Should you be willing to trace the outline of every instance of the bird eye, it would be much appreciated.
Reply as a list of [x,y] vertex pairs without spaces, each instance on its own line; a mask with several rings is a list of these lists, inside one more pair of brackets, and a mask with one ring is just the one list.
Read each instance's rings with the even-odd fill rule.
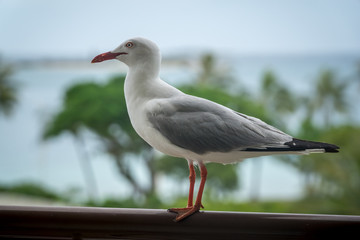
[[125,46],[128,48],[131,48],[135,45],[131,42],[127,42]]

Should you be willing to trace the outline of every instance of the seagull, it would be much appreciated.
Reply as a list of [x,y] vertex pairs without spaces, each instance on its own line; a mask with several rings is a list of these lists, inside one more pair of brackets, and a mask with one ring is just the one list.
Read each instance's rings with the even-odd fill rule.
[[[279,154],[305,154],[321,152],[338,152],[339,147],[332,144],[297,139],[258,119],[235,111],[219,104],[206,99],[186,94],[160,79],[161,55],[159,48],[155,43],[145,38],[138,37],[127,40],[111,51],[100,54],[93,59],[92,63],[102,62],[106,60],[116,59],[128,66],[128,70],[124,84],[125,98],[127,109],[132,125],[139,136],[154,148],[163,153],[172,156],[186,159],[188,163],[190,184],[187,207],[181,208],[172,208],[168,210],[177,214],[175,221],[180,221],[199,211],[203,206],[201,201],[207,175],[205,163],[212,162],[224,164],[239,162],[247,158]],[[199,166],[201,178],[197,196],[193,205],[195,177],[194,163]]]

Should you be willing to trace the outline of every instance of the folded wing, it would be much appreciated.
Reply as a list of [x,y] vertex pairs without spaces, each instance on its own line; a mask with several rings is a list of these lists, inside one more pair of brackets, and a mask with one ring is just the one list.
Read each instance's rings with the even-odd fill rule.
[[256,118],[239,113],[223,106],[205,99],[187,95],[183,95],[168,99],[157,99],[149,102],[148,107],[147,117],[152,126],[156,129],[173,144],[179,147],[201,154],[209,152],[217,152],[244,151],[271,148],[289,148],[289,146],[284,144],[293,140],[292,137],[273,127]]

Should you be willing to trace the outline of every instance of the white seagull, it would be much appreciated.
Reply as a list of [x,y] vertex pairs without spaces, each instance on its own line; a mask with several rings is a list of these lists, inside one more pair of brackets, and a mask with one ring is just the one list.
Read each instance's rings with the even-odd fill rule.
[[[214,162],[225,164],[239,162],[247,158],[278,154],[306,154],[316,152],[338,152],[339,147],[331,144],[296,139],[256,118],[240,113],[209,100],[186,94],[161,80],[159,76],[161,61],[161,55],[158,46],[150,40],[143,38],[131,38],[113,50],[96,56],[91,62],[94,63],[112,59],[116,59],[126,64],[129,67],[125,82],[125,97],[128,113],[132,124],[137,133],[151,146],[167,155],[184,158],[188,161],[190,185],[187,207],[169,209],[169,211],[177,213],[176,221],[179,221],[199,211],[202,206],[201,200],[207,175],[205,163]],[[194,162],[200,167],[201,180],[195,204],[193,204],[193,195],[195,179]]]

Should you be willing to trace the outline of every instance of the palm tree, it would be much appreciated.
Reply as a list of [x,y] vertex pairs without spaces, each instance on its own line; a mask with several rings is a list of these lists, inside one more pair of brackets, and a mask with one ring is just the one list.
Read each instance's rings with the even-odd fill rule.
[[[309,177],[309,181],[305,184],[306,190],[306,196],[309,202],[317,208],[326,210],[326,206],[332,205],[332,213],[349,214],[358,214],[360,211],[360,149],[358,146],[359,140],[360,128],[356,126],[346,125],[338,126],[323,130],[322,135],[318,140],[321,141],[327,141],[337,143],[341,143],[341,151],[337,154],[330,154],[325,157],[319,154],[308,155],[301,158],[301,162],[299,162],[298,169]],[[315,205],[313,199],[320,199],[322,203]]]
[[[262,80],[260,101],[266,108],[271,113],[276,112],[278,116],[278,114],[284,115],[293,113],[297,108],[297,102],[295,96],[290,92],[288,88],[283,85],[279,84],[278,78],[272,70],[268,70],[264,72]],[[281,126],[282,128],[285,126]]]
[[11,80],[11,76],[13,72],[12,68],[8,65],[3,64],[0,60],[0,114],[5,114],[3,115],[9,116],[11,113],[17,101],[16,93],[17,94],[16,88],[14,84]]
[[226,65],[219,65],[215,58],[213,54],[209,53],[208,53],[201,56],[200,63],[201,67],[197,77],[196,81],[202,85],[210,85],[220,87],[222,88],[231,86],[232,81],[234,80],[229,69]]
[[[110,79],[106,84],[101,84],[89,82],[80,83],[71,87],[66,91],[62,110],[57,113],[48,123],[45,127],[43,137],[45,140],[56,137],[65,132],[70,132],[74,138],[78,148],[79,158],[87,185],[90,200],[96,192],[95,178],[90,163],[89,155],[86,151],[85,144],[85,140],[83,137],[84,130],[89,131],[98,139],[102,150],[110,155],[115,162],[118,171],[128,182],[133,188],[135,196],[142,196],[147,197],[153,194],[155,190],[155,175],[151,161],[154,155],[149,149],[149,146],[137,136],[131,125],[126,109],[123,89],[125,76],[119,76]],[[149,186],[143,186],[133,172],[129,162],[125,160],[129,155],[138,156],[145,162],[150,177]],[[141,158],[141,155],[146,157]]]
[[[277,77],[273,71],[268,70],[263,73],[259,102],[266,108],[268,114],[271,116],[276,116],[272,123],[282,129],[286,129],[285,122],[281,120],[286,118],[287,114],[293,113],[297,108],[297,102],[295,96],[291,93],[287,87],[280,84]],[[261,177],[263,169],[263,164],[262,157],[253,161],[252,162],[253,166],[251,184],[251,191],[250,196],[252,201],[256,202],[259,197],[261,185]]]
[[323,115],[324,123],[325,127],[329,127],[331,123],[331,114],[335,112],[342,113],[346,112],[347,104],[345,98],[345,90],[347,86],[346,82],[339,83],[336,78],[336,76],[334,72],[330,70],[324,70],[320,75],[317,81],[316,90],[316,95],[314,99],[313,106],[313,111],[319,110]]
[[[302,123],[302,127],[298,136],[301,138],[317,140],[321,141],[325,133],[331,131],[332,118],[333,113],[346,113],[347,108],[347,104],[345,100],[345,92],[348,82],[344,81],[340,82],[333,71],[327,69],[320,73],[317,79],[312,97],[303,97],[302,101],[305,108],[305,116]],[[322,183],[325,178],[320,172],[325,171],[330,167],[329,161],[316,161],[316,159],[324,158],[324,156],[311,155],[292,161],[287,161],[298,169],[304,174],[304,185],[309,189],[313,189],[319,181],[319,178],[314,178],[314,172],[318,172]],[[323,123],[321,128],[315,124],[315,117],[321,117]],[[334,140],[334,144],[339,141]],[[326,141],[331,141],[327,138]],[[339,156],[335,155],[336,159]]]

